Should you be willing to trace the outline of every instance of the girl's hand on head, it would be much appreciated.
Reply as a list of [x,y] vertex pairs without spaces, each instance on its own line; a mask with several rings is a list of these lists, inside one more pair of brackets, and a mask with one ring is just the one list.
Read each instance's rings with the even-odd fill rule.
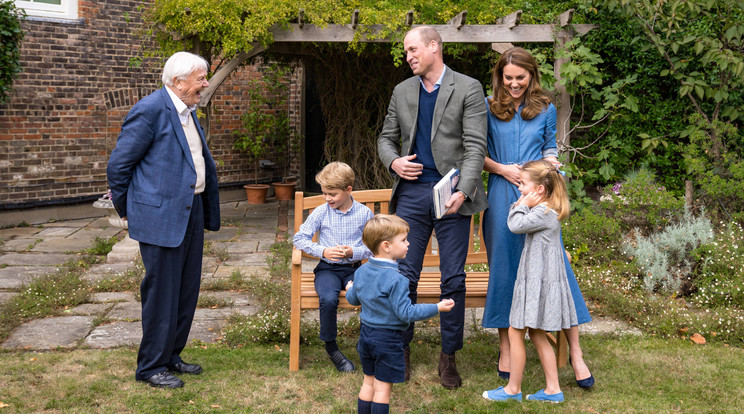
[[526,197],[525,195],[523,202],[521,203],[525,205],[529,208],[532,208],[538,204],[539,204],[542,199],[541,195],[540,197],[536,192],[530,192]]

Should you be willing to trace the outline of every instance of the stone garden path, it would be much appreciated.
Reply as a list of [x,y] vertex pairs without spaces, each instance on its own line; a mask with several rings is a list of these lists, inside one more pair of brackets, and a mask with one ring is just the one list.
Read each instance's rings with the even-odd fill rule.
[[[139,344],[141,336],[141,306],[131,291],[92,294],[89,302],[64,311],[63,315],[28,322],[20,326],[0,345],[7,349],[43,350],[80,347],[105,348]],[[75,252],[91,247],[96,237],[109,238],[125,231],[109,225],[108,218],[93,218],[52,222],[38,225],[0,229],[0,303],[8,300],[36,276],[49,272],[74,256]],[[266,260],[271,245],[289,229],[293,228],[293,202],[281,204],[275,201],[260,205],[251,205],[244,202],[230,202],[221,204],[223,227],[217,232],[208,232],[204,238],[212,245],[205,253],[203,264],[203,283],[208,284],[220,279],[225,279],[238,269],[245,276],[252,274],[267,274]],[[256,311],[257,301],[248,294],[230,291],[204,291],[200,294],[211,296],[228,306],[211,309],[198,308],[189,339],[210,343],[216,342],[228,316],[235,312],[249,314]],[[124,272],[135,265],[137,243],[127,237],[115,245],[106,262],[90,268],[83,276],[92,283]],[[581,327],[583,333],[620,332],[632,331],[624,323],[596,317],[592,322]],[[316,317],[312,312],[306,317]],[[477,320],[482,312],[476,312]]]

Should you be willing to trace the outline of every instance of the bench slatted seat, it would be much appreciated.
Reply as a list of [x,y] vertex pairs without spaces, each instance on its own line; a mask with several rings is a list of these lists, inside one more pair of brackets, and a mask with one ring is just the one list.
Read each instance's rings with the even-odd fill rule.
[[[317,309],[320,305],[314,287],[314,275],[312,271],[302,272],[303,259],[316,261],[319,260],[293,247],[292,258],[291,289],[290,359],[289,364],[290,372],[299,370],[301,313],[303,309]],[[439,266],[439,257],[434,236],[429,242],[423,263],[424,269],[421,273],[417,291],[419,303],[438,303],[440,294],[440,273],[429,269]],[[486,298],[489,275],[489,271],[468,271],[466,278],[466,295],[465,308],[484,307]],[[379,189],[377,190],[361,190],[351,192],[354,200],[367,206],[375,213],[387,214],[389,210],[389,202],[391,195],[391,189]],[[305,197],[303,192],[299,191],[295,193],[294,233],[296,233],[306,217],[315,208],[326,202],[322,195]],[[487,257],[484,246],[476,250],[476,246],[480,246],[480,235],[482,235],[482,220],[476,221],[473,215],[466,265],[487,264]],[[558,367],[566,365],[567,347],[563,332],[556,340],[549,335],[549,338],[558,351]],[[344,290],[339,294],[339,307],[355,308],[346,301]],[[318,241],[316,233],[314,240]]]

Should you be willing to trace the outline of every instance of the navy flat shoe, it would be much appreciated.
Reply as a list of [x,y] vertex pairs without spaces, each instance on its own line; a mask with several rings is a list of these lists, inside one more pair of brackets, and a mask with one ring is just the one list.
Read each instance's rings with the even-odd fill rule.
[[[499,377],[506,380],[509,380],[510,376],[510,372],[506,371],[501,371],[501,370],[497,368],[497,372]],[[500,351],[499,351],[497,363],[497,365],[499,360],[500,362]]]
[[[589,389],[595,384],[595,380],[592,374],[590,372],[590,377],[583,379],[580,380],[576,380],[577,385],[581,388],[585,389]],[[569,356],[569,364],[572,366],[571,358]]]

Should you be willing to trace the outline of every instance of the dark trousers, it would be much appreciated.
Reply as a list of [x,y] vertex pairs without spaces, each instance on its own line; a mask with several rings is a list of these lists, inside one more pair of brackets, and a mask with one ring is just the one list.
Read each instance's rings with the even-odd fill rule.
[[201,274],[204,234],[204,215],[201,195],[196,195],[193,201],[189,221],[184,239],[180,246],[172,248],[140,243],[140,250],[146,274],[141,284],[142,322],[143,335],[139,350],[137,361],[136,380],[144,380],[153,375],[166,370],[168,366],[181,362],[180,354],[186,344],[194,315],[199,294]]
[[352,265],[353,264],[340,265],[330,264],[321,260],[314,270],[315,275],[314,284],[319,299],[320,339],[325,342],[335,341],[337,334],[337,309],[339,301],[338,297],[341,290],[345,289],[346,283],[353,279],[354,272],[359,267],[359,263]]
[[[400,272],[409,279],[410,297],[413,303],[417,303],[417,288],[426,248],[433,229],[435,231],[440,259],[441,285],[441,299],[451,298],[456,302],[452,311],[440,313],[440,327],[443,352],[450,354],[463,348],[463,338],[465,307],[465,274],[464,270],[469,240],[470,218],[457,213],[444,216],[440,219],[436,219],[432,202],[432,188],[435,183],[418,183],[401,180],[396,190],[395,196],[397,200],[396,215],[404,219],[411,226],[408,238],[410,245],[406,258],[399,261]],[[404,335],[404,346],[408,346],[414,335],[414,323],[411,323]]]

